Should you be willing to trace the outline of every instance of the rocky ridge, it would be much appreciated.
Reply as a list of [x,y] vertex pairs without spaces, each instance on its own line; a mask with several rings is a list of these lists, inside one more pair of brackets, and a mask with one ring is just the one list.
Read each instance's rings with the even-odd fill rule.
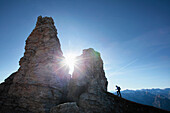
[[0,113],[65,113],[137,113],[168,113],[166,111],[152,107],[134,103],[118,97],[108,92],[107,91],[107,81],[103,67],[103,62],[98,52],[91,48],[83,50],[83,54],[77,57],[77,61],[72,77],[68,73],[68,66],[63,63],[64,57],[60,47],[60,43],[57,35],[57,31],[54,25],[54,20],[50,17],[43,17],[39,16],[37,20],[36,26],[26,41],[25,51],[24,56],[19,60],[20,67],[18,71],[9,76],[4,82],[0,84]]

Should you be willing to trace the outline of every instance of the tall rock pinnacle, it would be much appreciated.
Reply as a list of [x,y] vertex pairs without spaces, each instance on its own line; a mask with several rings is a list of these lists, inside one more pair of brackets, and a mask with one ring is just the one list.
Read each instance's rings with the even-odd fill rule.
[[[0,87],[0,96],[2,97],[6,96],[7,100],[3,99],[2,100],[3,105],[1,105],[0,109],[2,109],[8,113],[13,112],[11,113],[15,112],[10,110],[7,105],[10,103],[14,108],[20,107],[23,109],[28,109],[29,112],[40,112],[42,113],[49,110],[51,107],[64,101],[64,100],[66,93],[67,83],[69,79],[68,71],[69,71],[67,66],[65,66],[62,62],[64,59],[63,54],[60,47],[60,43],[58,38],[57,35],[57,31],[54,25],[53,19],[50,17],[46,17],[42,18],[40,15],[37,20],[36,26],[35,28],[27,39],[26,42],[25,51],[24,55],[20,60],[19,65],[20,63],[20,67],[18,71],[13,74],[8,78],[6,80]],[[11,98],[8,100],[9,96]],[[16,101],[17,102],[12,102],[12,101]],[[17,111],[17,113],[19,112],[21,111]]]
[[[31,82],[31,83],[36,80],[36,83],[43,83],[44,85],[48,84],[52,87],[57,84],[55,78],[57,77],[61,77],[61,78],[67,75],[68,73],[68,69],[63,67],[62,60],[64,59],[63,54],[60,47],[60,43],[58,38],[57,35],[57,31],[54,25],[53,19],[50,17],[45,17],[43,18],[40,16],[39,15],[36,26],[35,28],[26,41],[25,51],[24,55],[21,59],[19,63],[20,63],[20,67],[19,72],[24,75],[25,75],[24,78],[28,77],[26,80],[27,83]],[[14,81],[17,82],[22,80],[23,83],[23,78],[19,78],[15,77]],[[46,78],[49,77],[48,79]]]

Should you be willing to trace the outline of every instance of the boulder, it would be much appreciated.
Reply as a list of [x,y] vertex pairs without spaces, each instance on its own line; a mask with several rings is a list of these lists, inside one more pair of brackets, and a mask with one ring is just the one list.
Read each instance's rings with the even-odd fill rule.
[[77,102],[66,102],[68,103],[61,104],[52,108],[51,107],[50,113],[83,113],[81,112],[80,111],[80,110],[76,103]]

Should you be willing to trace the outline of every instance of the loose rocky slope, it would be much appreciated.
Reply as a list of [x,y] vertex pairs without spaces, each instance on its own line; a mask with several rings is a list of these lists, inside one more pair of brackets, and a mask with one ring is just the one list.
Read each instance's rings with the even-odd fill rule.
[[57,31],[54,25],[53,19],[50,17],[45,17],[43,18],[40,16],[37,21],[36,27],[35,28],[26,41],[25,52],[23,56],[20,61],[20,67],[18,71],[9,76],[4,82],[0,84],[0,113],[138,113],[168,113],[166,111],[152,107],[134,103],[118,97],[108,92],[107,91],[107,81],[103,67],[103,62],[98,52],[91,48],[83,50],[83,54],[77,57],[77,62],[71,79],[68,73],[68,67],[63,63],[64,59],[60,46],[59,40],[57,36]]

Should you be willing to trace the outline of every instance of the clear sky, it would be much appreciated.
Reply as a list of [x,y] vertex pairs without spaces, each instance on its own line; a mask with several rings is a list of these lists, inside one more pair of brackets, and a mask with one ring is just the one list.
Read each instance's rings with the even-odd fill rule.
[[47,0],[0,0],[0,83],[19,68],[19,59],[23,56],[24,52],[25,41],[35,26],[37,17],[40,15],[45,16],[50,16],[54,19],[61,45],[64,54],[71,53],[79,55],[81,54],[83,49],[89,48],[93,48],[101,53],[102,58],[104,62],[105,73],[109,83],[108,86],[109,91],[113,91],[116,84],[121,86],[124,89],[158,88],[165,88],[170,87],[170,0],[65,0],[55,1]]

